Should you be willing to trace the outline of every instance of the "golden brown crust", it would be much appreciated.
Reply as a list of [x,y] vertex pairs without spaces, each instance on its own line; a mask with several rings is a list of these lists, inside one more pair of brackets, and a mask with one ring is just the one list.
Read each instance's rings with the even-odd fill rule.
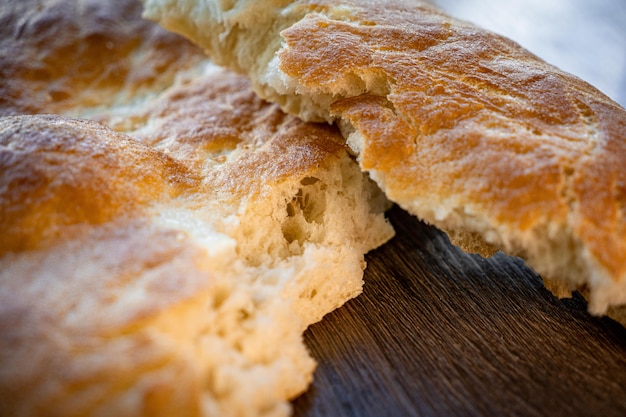
[[[286,115],[278,106],[269,104],[261,99],[251,90],[249,81],[243,76],[217,70],[212,73],[174,87],[154,101],[150,102],[133,117],[133,137],[157,149],[166,150],[169,155],[204,172],[205,180],[213,190],[228,190],[229,199],[239,200],[243,197],[258,194],[261,187],[268,187],[294,177],[303,177],[345,154],[347,149],[338,130],[328,125],[304,123],[293,115]],[[111,124],[116,127],[114,119]]]
[[65,1],[19,0],[3,1],[0,11],[0,79],[11,81],[0,83],[0,115],[54,112],[84,110],[108,101],[127,101],[141,94],[144,90],[162,88],[173,80],[177,72],[192,65],[202,58],[199,49],[188,42],[140,18],[141,4],[135,1],[105,2],[94,0]]
[[50,115],[41,117],[15,116],[0,119],[0,191],[0,228],[4,231],[0,237],[0,255],[10,251],[22,251],[39,247],[49,239],[61,237],[75,225],[104,223],[120,217],[129,217],[148,202],[166,195],[173,196],[197,184],[198,180],[186,167],[166,156],[93,122],[68,119]]

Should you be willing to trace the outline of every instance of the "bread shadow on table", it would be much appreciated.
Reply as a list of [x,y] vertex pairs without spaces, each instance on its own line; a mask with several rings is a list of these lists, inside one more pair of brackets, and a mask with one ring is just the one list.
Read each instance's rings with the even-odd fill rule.
[[398,233],[392,241],[368,255],[364,292],[308,329],[304,337],[313,356],[319,363],[312,388],[293,402],[296,416],[344,415],[348,416],[455,415],[485,416],[490,415],[583,415],[624,416],[626,410],[626,328],[607,317],[593,317],[587,312],[585,299],[576,292],[571,298],[559,299],[546,289],[540,277],[527,267],[522,260],[499,253],[490,258],[467,254],[452,245],[444,234],[394,207],[388,214]]

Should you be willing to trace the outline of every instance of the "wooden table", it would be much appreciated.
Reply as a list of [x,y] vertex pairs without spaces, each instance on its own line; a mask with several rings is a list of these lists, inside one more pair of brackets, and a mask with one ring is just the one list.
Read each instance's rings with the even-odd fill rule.
[[557,299],[543,285],[541,279],[520,260],[500,253],[489,259],[463,253],[452,245],[441,232],[394,208],[389,214],[398,234],[391,242],[368,255],[364,293],[309,328],[305,335],[310,350],[319,363],[312,389],[294,401],[295,416],[617,416],[626,416],[626,329],[610,319],[593,317],[587,313],[584,299],[578,295],[568,299]]

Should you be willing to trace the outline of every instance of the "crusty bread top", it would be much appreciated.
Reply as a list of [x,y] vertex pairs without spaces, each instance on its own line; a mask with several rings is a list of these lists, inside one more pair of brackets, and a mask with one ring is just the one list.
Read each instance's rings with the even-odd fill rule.
[[0,6],[1,21],[0,30],[0,79],[11,81],[0,83],[0,115],[35,113],[85,112],[106,102],[122,102],[132,100],[147,90],[153,92],[171,84],[177,74],[202,59],[199,48],[141,18],[141,3],[134,1],[102,2],[97,0],[55,1],[25,0],[4,0]]
[[448,16],[424,1],[322,1],[266,2],[267,15],[255,26],[248,15],[261,5],[244,2],[226,11],[217,2],[144,0],[145,15],[199,43],[216,61],[249,74],[258,93],[304,119],[337,121],[364,171],[369,172],[390,199],[425,220],[464,239],[479,237],[489,245],[523,257],[546,278],[564,282],[567,288],[590,287],[590,311],[601,314],[610,306],[626,303],[626,264],[621,260],[626,250],[626,228],[624,202],[626,178],[626,111],[587,83],[546,63],[508,39]]
[[96,123],[76,120],[68,120],[53,116],[42,116],[38,118],[19,117],[4,119],[0,129],[0,148],[2,153],[0,185],[2,190],[2,203],[0,207],[0,228],[4,231],[0,237],[0,255],[45,247],[51,239],[70,238],[64,234],[72,232],[71,226],[83,224],[100,224],[122,217],[128,217],[162,194],[176,194],[200,181],[185,166],[161,153],[150,150],[125,136],[116,134]]

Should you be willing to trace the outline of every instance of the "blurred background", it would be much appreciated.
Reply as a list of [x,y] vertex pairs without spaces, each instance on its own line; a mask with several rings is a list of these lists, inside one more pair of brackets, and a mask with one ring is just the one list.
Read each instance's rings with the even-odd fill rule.
[[626,108],[626,0],[432,0],[452,16],[469,21],[508,37],[514,40],[546,61],[585,80]]

